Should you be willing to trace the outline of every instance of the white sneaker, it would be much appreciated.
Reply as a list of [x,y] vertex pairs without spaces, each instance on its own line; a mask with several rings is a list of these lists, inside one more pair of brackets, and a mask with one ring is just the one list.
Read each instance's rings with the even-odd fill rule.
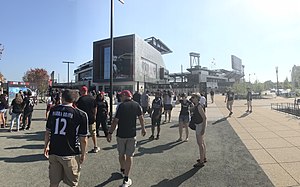
[[126,181],[123,181],[122,187],[128,187],[132,185],[132,180],[128,178],[128,179],[127,183]]

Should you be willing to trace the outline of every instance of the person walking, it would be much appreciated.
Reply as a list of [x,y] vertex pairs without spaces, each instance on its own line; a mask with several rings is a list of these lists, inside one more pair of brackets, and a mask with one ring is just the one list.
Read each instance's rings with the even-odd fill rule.
[[1,128],[5,128],[6,126],[6,122],[5,115],[8,107],[8,103],[6,98],[6,94],[1,94],[0,97],[0,122]]
[[215,94],[213,90],[214,89],[211,89],[210,94],[211,98],[211,102],[214,103],[214,94]]
[[[32,93],[29,89],[26,93],[25,97],[24,98],[24,109],[22,121],[22,126],[20,130],[30,130],[32,117],[33,109],[35,104],[34,103],[34,98],[32,97]],[[27,122],[27,128],[26,125],[26,120]]]
[[205,162],[207,161],[206,158],[206,145],[204,140],[204,136],[207,124],[207,120],[206,115],[203,109],[203,108],[199,102],[200,100],[200,94],[196,93],[193,93],[191,99],[194,105],[192,119],[196,126],[196,138],[199,150],[200,155],[200,159],[198,159],[196,165],[195,163],[194,167],[203,167]]
[[188,141],[189,131],[188,126],[190,113],[189,112],[190,109],[193,105],[191,101],[187,100],[187,96],[184,92],[181,96],[181,100],[180,98],[179,103],[181,104],[181,108],[179,116],[179,139],[176,141],[180,141],[184,140],[182,138],[183,128],[185,128],[185,130],[186,136],[185,141]]
[[23,108],[24,106],[22,97],[20,93],[17,93],[15,97],[12,101],[11,105],[9,109],[9,114],[12,115],[10,126],[9,132],[12,132],[12,129],[15,121],[16,119],[16,131],[19,131],[20,125],[20,119],[21,115],[23,112]]
[[168,91],[164,91],[163,97],[164,109],[165,119],[163,123],[167,123],[167,119],[168,119],[168,123],[172,122],[171,121],[171,114],[173,106],[172,105],[172,97],[173,99],[172,93],[169,89]]
[[151,131],[152,133],[150,137],[149,136],[149,140],[154,140],[154,134],[155,128],[157,125],[157,133],[156,140],[158,140],[160,135],[160,130],[161,120],[163,104],[160,96],[160,92],[158,90],[155,94],[155,98],[152,102],[152,106],[151,121]]
[[148,90],[144,92],[143,93],[141,96],[141,105],[143,112],[144,116],[147,111],[150,115],[151,114],[150,103],[150,99],[149,92]]
[[63,180],[63,182],[70,186],[78,186],[80,175],[81,167],[86,157],[87,138],[88,118],[86,113],[72,106],[73,102],[79,97],[77,91],[68,89],[63,91],[62,96],[62,104],[54,106],[51,110],[48,117],[46,125],[46,129],[44,141],[44,156],[49,159],[49,171],[50,187],[58,187],[60,182]]
[[100,124],[106,138],[108,134],[108,129],[107,122],[109,107],[108,103],[105,99],[105,92],[100,92],[96,97],[97,108],[96,123],[96,131],[97,137],[100,137],[99,131],[100,129]]
[[127,187],[131,185],[133,181],[129,177],[130,172],[132,165],[134,153],[136,146],[136,118],[138,117],[141,126],[141,130],[142,136],[146,136],[146,130],[144,124],[144,120],[142,110],[139,104],[132,100],[132,95],[129,90],[125,90],[120,93],[122,102],[117,109],[115,117],[109,130],[109,133],[107,137],[107,141],[111,143],[112,135],[118,124],[116,138],[117,136],[117,147],[119,155],[120,169],[124,177],[122,187]]
[[136,91],[133,95],[133,100],[137,102],[139,104],[141,104],[141,93],[140,95],[139,91]]
[[245,112],[249,112],[252,113],[252,93],[250,89],[251,88],[247,88],[247,97],[246,95],[247,103],[247,111]]
[[86,86],[82,86],[81,91],[81,96],[76,103],[76,106],[80,109],[87,113],[88,117],[89,132],[93,142],[94,146],[94,148],[90,151],[88,152],[92,153],[96,153],[99,152],[100,148],[97,146],[96,129],[96,123],[97,105],[96,101],[92,95],[88,94],[88,89]]
[[226,94],[225,99],[225,103],[228,103],[226,104],[228,111],[229,109],[230,114],[229,112],[229,118],[233,113],[232,108],[234,100],[234,92],[231,91],[231,88],[229,88],[228,92]]

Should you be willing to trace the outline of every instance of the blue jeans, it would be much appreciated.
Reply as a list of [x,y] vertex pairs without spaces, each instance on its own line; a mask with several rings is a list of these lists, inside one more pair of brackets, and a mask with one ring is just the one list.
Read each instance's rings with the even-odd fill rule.
[[20,124],[20,119],[21,113],[12,113],[12,116],[10,126],[10,130],[12,130],[14,123],[15,119],[17,119],[16,123],[17,129],[18,130],[19,130]]

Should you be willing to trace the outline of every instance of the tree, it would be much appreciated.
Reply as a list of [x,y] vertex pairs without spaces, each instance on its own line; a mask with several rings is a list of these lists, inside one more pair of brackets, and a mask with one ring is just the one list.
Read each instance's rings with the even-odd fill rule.
[[265,82],[264,83],[264,89],[269,90],[274,88],[277,86],[270,80]]
[[4,76],[0,71],[0,82],[4,82],[5,80]]
[[34,83],[37,85],[37,89],[41,92],[43,93],[47,91],[48,87],[48,81],[50,76],[49,76],[47,71],[45,69],[41,68],[34,68],[36,69],[31,69],[27,71],[23,77],[23,81],[27,82]]
[[291,89],[292,87],[292,86],[288,80],[287,76],[285,80],[283,83],[283,88],[286,89]]

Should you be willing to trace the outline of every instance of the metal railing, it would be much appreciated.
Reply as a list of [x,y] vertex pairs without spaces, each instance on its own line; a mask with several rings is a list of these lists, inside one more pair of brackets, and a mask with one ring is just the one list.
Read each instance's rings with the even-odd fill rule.
[[294,115],[299,116],[300,116],[300,105],[296,103],[271,103],[271,108],[272,110],[276,110],[282,112],[283,112]]

